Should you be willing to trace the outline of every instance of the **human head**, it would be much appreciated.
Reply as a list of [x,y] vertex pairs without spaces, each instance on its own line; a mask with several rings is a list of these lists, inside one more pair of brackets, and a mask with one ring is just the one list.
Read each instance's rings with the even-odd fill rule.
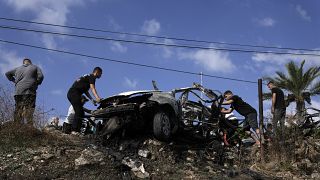
[[28,58],[24,58],[23,60],[23,64],[26,65],[32,64],[31,60]]
[[228,90],[224,92],[224,98],[227,100],[229,100],[233,95],[232,91]]
[[99,67],[95,67],[93,71],[93,75],[98,78],[100,78],[102,74],[102,69]]
[[269,81],[267,84],[267,86],[269,89],[273,89],[271,88],[275,87],[274,82],[273,81]]
[[59,122],[59,117],[53,117],[51,123],[53,125],[54,125],[58,126]]

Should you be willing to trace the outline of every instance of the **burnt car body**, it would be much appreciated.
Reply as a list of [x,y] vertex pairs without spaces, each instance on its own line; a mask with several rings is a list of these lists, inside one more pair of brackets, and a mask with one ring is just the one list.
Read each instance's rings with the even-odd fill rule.
[[166,92],[155,90],[136,91],[126,92],[104,99],[98,108],[94,112],[92,116],[103,121],[102,126],[98,129],[103,136],[112,134],[113,133],[120,129],[133,129],[140,127],[151,130],[156,138],[164,141],[168,140],[179,130],[191,130],[203,133],[203,136],[207,136],[212,129],[217,128],[221,114],[219,110],[223,99],[219,93],[213,91],[205,88],[198,84],[194,83],[192,87],[181,88]]

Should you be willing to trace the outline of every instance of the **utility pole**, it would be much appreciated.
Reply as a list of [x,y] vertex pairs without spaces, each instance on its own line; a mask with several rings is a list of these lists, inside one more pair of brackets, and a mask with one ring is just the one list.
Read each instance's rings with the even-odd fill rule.
[[259,106],[259,121],[260,137],[260,148],[261,162],[264,163],[265,163],[264,154],[264,148],[263,146],[264,142],[262,142],[264,133],[263,132],[263,124],[264,126],[263,121],[263,100],[262,83],[262,79],[258,79],[258,90]]
[[[203,88],[203,74],[204,73],[200,72],[200,83]],[[201,91],[201,98],[203,98],[203,93]]]

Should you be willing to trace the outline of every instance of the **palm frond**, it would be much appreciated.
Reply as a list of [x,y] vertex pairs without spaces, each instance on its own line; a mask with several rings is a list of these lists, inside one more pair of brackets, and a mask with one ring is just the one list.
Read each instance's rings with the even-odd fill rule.
[[310,89],[310,92],[311,96],[318,95],[320,95],[320,81],[316,82]]

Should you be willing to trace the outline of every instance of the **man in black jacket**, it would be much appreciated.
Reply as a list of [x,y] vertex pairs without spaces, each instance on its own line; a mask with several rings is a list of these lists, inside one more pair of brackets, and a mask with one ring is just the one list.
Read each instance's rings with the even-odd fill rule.
[[[100,103],[101,99],[98,94],[95,87],[95,81],[96,79],[101,77],[102,73],[102,69],[99,67],[95,67],[92,74],[87,74],[81,77],[75,81],[69,90],[67,96],[74,109],[75,113],[73,122],[72,123],[72,131],[75,133],[80,132],[83,116],[84,118],[84,113],[83,104],[81,101],[82,97],[81,99],[82,94],[85,94],[90,100],[94,102],[94,101]],[[93,100],[93,99],[89,92],[89,88],[96,99],[97,100]]]

